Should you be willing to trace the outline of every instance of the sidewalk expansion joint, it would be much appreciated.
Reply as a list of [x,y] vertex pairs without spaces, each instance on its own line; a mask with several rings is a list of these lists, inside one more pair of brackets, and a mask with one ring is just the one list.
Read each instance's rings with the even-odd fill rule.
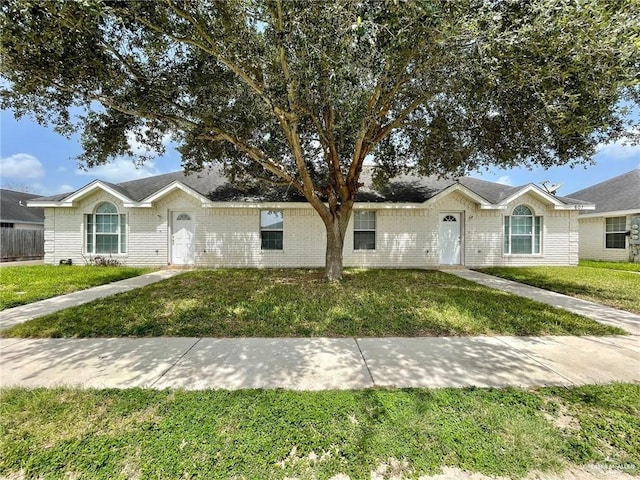
[[372,383],[372,387],[376,387],[376,383],[373,376],[366,359],[358,341],[359,340],[355,337],[354,336],[354,340],[359,351],[362,359],[366,368]]
[[198,338],[196,342],[195,342],[172,364],[155,380],[151,384],[148,388],[152,388],[172,369],[187,355],[191,352],[194,348],[203,338]]
[[541,366],[545,369],[564,379],[568,382],[569,386],[575,386],[576,384],[575,382],[566,376],[557,371],[548,365],[544,363],[522,349],[517,348],[510,344],[506,341],[501,338],[496,338],[500,341],[509,347],[515,349],[523,355]]

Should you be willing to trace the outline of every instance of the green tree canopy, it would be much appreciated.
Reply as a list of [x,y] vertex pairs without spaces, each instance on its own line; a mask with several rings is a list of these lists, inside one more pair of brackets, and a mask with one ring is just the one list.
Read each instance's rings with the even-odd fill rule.
[[320,215],[327,229],[327,276],[333,280],[342,276],[342,246],[365,158],[373,160],[378,181],[409,170],[422,174],[460,173],[485,166],[541,165],[545,167],[589,161],[598,144],[624,137],[636,142],[637,129],[624,106],[639,104],[640,38],[638,0],[616,1],[522,0],[367,0],[305,1],[261,0],[56,1],[6,0],[0,8],[2,51],[2,106],[54,125],[64,135],[80,130],[83,150],[80,160],[90,168],[121,155],[132,155],[128,140],[131,135],[159,153],[167,133],[178,144],[185,170],[196,170],[214,162],[236,181],[266,182],[296,188]]

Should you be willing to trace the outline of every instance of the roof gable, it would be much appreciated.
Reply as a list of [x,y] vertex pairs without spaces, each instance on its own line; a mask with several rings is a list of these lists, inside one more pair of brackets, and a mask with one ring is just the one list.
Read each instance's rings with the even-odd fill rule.
[[131,201],[130,197],[126,194],[128,193],[118,185],[98,180],[94,180],[94,181],[78,190],[70,195],[64,198],[62,202],[72,204],[76,201],[98,190],[102,190],[119,199],[124,203]]

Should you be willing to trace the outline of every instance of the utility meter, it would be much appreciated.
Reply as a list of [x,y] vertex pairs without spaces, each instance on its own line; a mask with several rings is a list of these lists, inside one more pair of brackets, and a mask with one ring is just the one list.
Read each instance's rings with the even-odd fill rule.
[[640,245],[640,216],[631,217],[631,226],[630,230],[629,243],[632,245]]

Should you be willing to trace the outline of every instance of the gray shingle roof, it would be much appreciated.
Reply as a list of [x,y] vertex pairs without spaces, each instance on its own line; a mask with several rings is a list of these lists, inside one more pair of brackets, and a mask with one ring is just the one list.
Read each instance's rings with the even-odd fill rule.
[[[185,174],[181,171],[164,174],[116,184],[104,183],[134,201],[140,201],[176,181],[180,182],[213,201],[260,202],[278,201],[283,202],[304,202],[305,200],[299,192],[293,188],[259,187],[243,187],[234,185],[216,169],[212,168],[196,173]],[[404,175],[392,179],[385,185],[379,188],[373,186],[371,169],[365,169],[361,177],[363,185],[355,198],[359,202],[422,203],[457,182],[492,204],[497,204],[523,188],[524,186],[515,187],[468,177],[451,177],[445,178],[432,176],[427,177]],[[61,201],[74,192],[37,199],[41,201]],[[585,203],[577,200],[557,197],[566,204]]]
[[44,208],[31,208],[26,206],[26,202],[40,196],[32,194],[3,189],[0,189],[0,218],[2,222],[13,223],[31,223],[44,224]]
[[574,198],[580,198],[592,203],[596,203],[596,210],[584,213],[599,213],[619,211],[634,210],[640,211],[640,169],[636,169],[608,180],[604,181],[568,195]]

